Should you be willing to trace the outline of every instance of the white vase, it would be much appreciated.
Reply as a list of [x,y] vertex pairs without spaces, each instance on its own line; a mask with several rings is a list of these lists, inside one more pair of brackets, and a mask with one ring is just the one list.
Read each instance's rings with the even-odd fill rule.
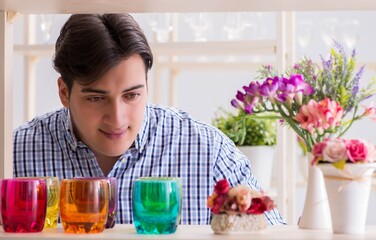
[[238,146],[239,150],[248,158],[251,163],[252,172],[256,178],[258,182],[260,187],[267,193],[270,188],[272,175],[274,159],[274,154],[275,150],[273,146]]
[[331,164],[318,164],[324,175],[327,192],[329,200],[329,204],[331,213],[333,233],[350,234],[357,234],[364,233],[368,206],[369,196],[371,188],[373,172],[376,167],[376,163],[372,163],[368,164],[346,164],[344,169],[340,170],[336,168]]
[[299,228],[304,229],[330,229],[332,226],[331,221],[330,210],[326,190],[323,175],[319,168],[311,165],[312,154],[309,154],[308,159],[308,167],[309,165],[308,176],[307,187],[304,206],[303,211],[298,223]]

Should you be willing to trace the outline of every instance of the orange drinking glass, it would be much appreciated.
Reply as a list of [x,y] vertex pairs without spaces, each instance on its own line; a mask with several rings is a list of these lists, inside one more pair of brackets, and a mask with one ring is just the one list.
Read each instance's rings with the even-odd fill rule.
[[61,220],[65,233],[100,233],[105,229],[108,213],[108,203],[109,201],[108,184],[106,179],[65,179],[61,181],[60,196],[60,212]]
[[106,179],[108,183],[109,191],[109,211],[106,226],[106,228],[112,228],[115,226],[116,222],[117,209],[118,201],[118,182],[116,178],[114,177],[75,177],[75,179]]

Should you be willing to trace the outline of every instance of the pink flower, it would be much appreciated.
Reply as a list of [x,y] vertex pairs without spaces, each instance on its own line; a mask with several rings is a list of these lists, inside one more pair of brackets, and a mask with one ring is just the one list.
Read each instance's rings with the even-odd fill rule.
[[266,207],[262,201],[261,198],[253,198],[252,200],[252,204],[248,211],[247,212],[247,213],[254,214],[260,214],[266,211]]
[[250,207],[252,199],[251,191],[249,187],[244,185],[240,185],[233,187],[228,193],[229,197],[234,198],[236,201],[238,208],[239,211],[242,212],[246,212],[249,207]]
[[348,156],[347,155],[347,149],[345,144],[343,140],[339,139],[332,139],[334,140],[327,141],[322,153],[323,160],[330,162],[334,162],[343,160],[347,160]]
[[226,200],[226,196],[225,195],[221,195],[217,197],[216,197],[213,202],[213,208],[212,206],[211,211],[215,214],[217,214],[221,212],[223,204],[224,204]]
[[248,214],[261,214],[265,212],[266,211],[268,211],[275,207],[274,202],[273,200],[266,196],[259,198],[254,198],[252,199],[252,203],[250,207],[247,211]]
[[368,153],[368,151],[367,147],[364,143],[363,141],[356,139],[352,139],[347,141],[346,142],[347,153],[350,161],[355,163],[356,162],[362,162],[366,161]]
[[207,202],[207,206],[213,214],[237,214],[241,213],[250,214],[260,214],[266,211],[271,210],[275,206],[273,200],[267,196],[264,196],[263,193],[250,189],[247,185],[240,185],[230,188],[228,183],[226,179],[223,179],[216,184],[213,194],[208,197]]
[[373,103],[371,103],[370,107],[368,107],[364,105],[361,106],[365,109],[363,110],[365,110],[363,114],[361,115],[364,116],[368,116],[374,121],[376,121],[376,117],[374,116],[375,117],[371,117],[369,116],[376,115],[376,107],[373,107]]
[[263,196],[262,198],[261,196],[262,201],[264,204],[266,208],[266,211],[268,211],[274,208],[275,207],[275,203],[274,202],[271,198],[267,196]]
[[220,195],[223,194],[228,194],[226,193],[230,190],[230,186],[227,180],[228,179],[223,179],[219,181],[218,181],[215,186],[214,191],[216,193]]
[[213,194],[208,197],[207,202],[207,207],[209,208],[213,208],[214,206],[214,201],[218,196],[218,194],[214,192]]
[[317,133],[322,134],[326,130],[340,125],[340,122],[343,116],[343,110],[341,106],[336,102],[332,101],[328,98],[327,98],[319,102],[315,102],[317,101],[311,99],[306,105],[301,106],[298,113],[294,118],[295,120],[299,122],[300,126],[311,134]]
[[312,152],[314,157],[311,163],[312,165],[316,164],[319,160],[323,158],[323,149],[325,148],[327,141],[323,140],[325,141],[317,143],[313,146]]
[[321,125],[319,116],[321,115],[318,104],[315,100],[311,100],[307,103],[309,104],[304,105],[300,108],[298,113],[294,118],[295,120],[299,122],[301,127],[306,130],[310,133],[313,134],[315,130],[316,129],[320,128],[320,124]]
[[339,125],[341,120],[343,116],[343,110],[339,103],[335,101],[331,101],[329,98],[325,98],[325,99],[319,102],[320,107],[320,111],[322,111],[322,114],[325,116],[323,120],[323,127],[324,129],[333,128]]
[[351,140],[337,138],[335,139],[327,139],[314,145],[312,153],[314,157],[311,163],[313,166],[321,161],[333,163],[339,163],[333,165],[342,170],[345,163],[368,163],[376,161],[376,146],[369,142],[364,140],[356,139],[349,139]]

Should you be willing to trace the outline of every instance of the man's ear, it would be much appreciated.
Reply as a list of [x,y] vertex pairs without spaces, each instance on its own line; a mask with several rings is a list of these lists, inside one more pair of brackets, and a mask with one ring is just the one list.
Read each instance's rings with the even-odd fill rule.
[[70,103],[69,100],[69,90],[67,86],[61,77],[59,77],[58,80],[58,88],[60,100],[64,107],[69,108]]

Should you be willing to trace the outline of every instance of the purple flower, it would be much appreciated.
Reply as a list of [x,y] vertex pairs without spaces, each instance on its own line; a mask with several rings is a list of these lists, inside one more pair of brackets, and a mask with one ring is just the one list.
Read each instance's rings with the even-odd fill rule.
[[257,82],[251,82],[247,88],[247,86],[243,86],[243,88],[246,94],[255,95],[257,96],[260,95],[259,88],[260,88],[260,84]]
[[240,104],[239,103],[236,99],[232,99],[231,101],[231,105],[236,108],[241,108]]
[[293,75],[290,77],[290,81],[291,83],[295,88],[295,92],[301,92],[305,95],[310,95],[314,93],[314,89],[307,83],[306,84],[305,80],[304,80],[302,75],[298,74],[299,75]]
[[345,51],[342,45],[343,44],[341,44],[337,41],[334,40],[334,45],[338,50],[339,52],[342,56],[344,63],[348,62],[347,61],[347,56]]
[[282,103],[286,101],[291,104],[294,98],[295,99],[300,103],[302,102],[302,96],[305,95],[310,95],[314,93],[314,89],[307,83],[305,81],[302,75],[298,74],[297,75],[293,75],[289,78],[291,79],[284,78],[281,80],[279,89],[280,91],[280,95],[279,93],[278,97]]
[[352,98],[355,97],[358,92],[359,86],[359,81],[362,76],[364,72],[365,65],[363,65],[356,74],[353,79],[354,85],[352,92],[352,96],[351,96]]
[[362,101],[366,100],[374,96],[376,94],[371,94],[366,96],[365,96],[363,100]]
[[246,105],[245,104],[244,109],[247,114],[253,114],[253,107],[255,106],[250,105]]
[[260,94],[265,97],[269,98],[270,101],[274,102],[274,98],[275,100],[277,96],[277,91],[279,87],[279,78],[277,77],[272,78],[267,78],[262,84],[259,89]]
[[322,62],[323,68],[323,72],[327,72],[330,71],[332,63],[332,57],[331,55],[328,61],[326,61],[322,56],[321,54],[320,57]]
[[248,114],[252,114],[253,112],[253,108],[259,103],[260,99],[260,97],[259,96],[249,95],[245,95],[244,108],[244,109]]
[[259,84],[256,82],[251,82],[249,86],[242,86],[245,91],[245,93],[240,92],[242,91],[237,91],[236,98],[231,100],[231,104],[233,107],[241,109],[242,107],[240,103],[241,102],[242,102],[244,110],[249,114],[253,114],[253,108],[259,103],[260,99],[260,95],[258,87]]
[[345,113],[350,112],[354,106],[354,100],[359,91],[359,83],[360,79],[362,76],[364,71],[365,65],[363,65],[356,74],[353,79],[352,78],[353,83],[350,100],[349,99],[349,104],[347,105],[345,109]]
[[236,98],[237,99],[242,102],[244,102],[244,98],[245,94],[241,93],[243,92],[237,91]]

